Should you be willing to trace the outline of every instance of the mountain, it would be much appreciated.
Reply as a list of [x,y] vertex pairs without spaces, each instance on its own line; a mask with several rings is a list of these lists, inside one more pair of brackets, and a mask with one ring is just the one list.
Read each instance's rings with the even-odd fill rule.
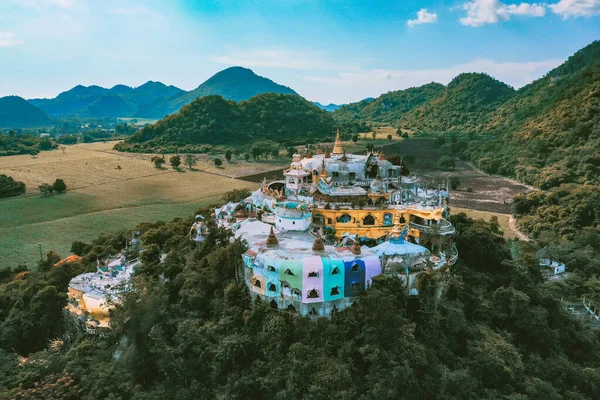
[[151,103],[146,106],[139,109],[137,113],[137,117],[156,118],[160,118],[177,111],[197,98],[212,95],[219,95],[228,100],[238,101],[247,100],[261,93],[272,93],[289,94],[298,95],[295,91],[288,87],[278,84],[267,78],[256,75],[252,70],[241,67],[231,67],[217,73],[192,91],[161,99]]
[[483,126],[496,108],[515,94],[515,89],[483,73],[463,73],[454,78],[444,90],[440,90],[436,97],[404,113],[398,123],[400,127],[417,131],[438,132],[449,131],[476,132]]
[[242,102],[227,100],[220,96],[207,96],[199,98],[183,108],[178,114],[171,115],[153,125],[145,127],[131,136],[123,144],[119,144],[114,148],[124,151],[143,151],[168,147],[204,144],[248,144],[261,140],[272,140],[282,144],[315,142],[321,139],[330,138],[333,124],[332,115],[299,96],[270,93],[264,93]]
[[437,96],[444,90],[444,86],[438,83],[433,82],[422,86],[410,88],[386,93],[376,99],[368,98],[356,103],[352,103],[344,106],[335,112],[335,119],[342,121],[351,121],[360,119],[377,122],[384,122],[396,124],[398,120],[402,118],[404,114],[414,108],[431,100]]
[[23,98],[16,96],[8,96],[0,98],[0,127],[5,128],[32,127],[50,125],[52,122],[48,116],[39,108],[29,103]]
[[596,41],[577,52],[564,63],[543,77],[520,89],[517,93],[496,109],[481,131],[494,135],[495,139],[474,141],[465,155],[486,171],[513,176],[526,183],[545,189],[556,187],[564,183],[575,183],[600,186],[600,42]]
[[344,106],[345,105],[340,105],[331,103],[327,105],[324,105],[318,102],[313,102],[316,106],[326,111],[333,112]]
[[68,91],[60,93],[55,99],[30,99],[30,103],[40,108],[49,115],[62,116],[131,116],[142,106],[157,99],[185,93],[182,89],[157,82],[150,81],[134,89],[125,85],[117,85],[109,89],[94,85],[88,87],[79,85]]

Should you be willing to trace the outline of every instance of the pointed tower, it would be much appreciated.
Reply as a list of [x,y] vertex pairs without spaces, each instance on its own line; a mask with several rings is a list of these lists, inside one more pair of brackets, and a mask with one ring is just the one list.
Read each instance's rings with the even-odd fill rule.
[[273,227],[271,225],[270,233],[268,237],[267,238],[266,243],[268,247],[273,247],[277,245],[278,245],[278,240],[274,233]]
[[336,155],[344,153],[343,152],[343,150],[340,137],[340,131],[339,126],[337,129],[335,142],[332,154]]
[[356,255],[360,255],[361,253],[361,248],[359,243],[358,240],[354,240],[353,243],[351,251],[352,251],[352,254]]
[[313,251],[323,251],[325,250],[323,241],[322,240],[320,237],[317,237],[314,242],[312,248]]
[[326,149],[326,151],[324,157],[325,158],[330,158],[331,156],[330,149],[329,151],[329,147],[327,144]]
[[328,177],[326,169],[325,160],[323,157],[322,162],[322,167],[321,171],[319,175],[320,178],[326,178]]
[[316,153],[318,155],[323,154],[322,148],[321,147],[321,143],[319,142],[317,146]]

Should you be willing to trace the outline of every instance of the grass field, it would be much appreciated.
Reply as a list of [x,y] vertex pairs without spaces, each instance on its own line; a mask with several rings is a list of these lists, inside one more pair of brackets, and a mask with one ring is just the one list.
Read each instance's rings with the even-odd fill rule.
[[504,234],[504,238],[511,239],[518,237],[518,234],[510,226],[509,222],[510,214],[499,213],[487,211],[474,210],[465,208],[455,207],[451,207],[451,214],[457,214],[463,212],[470,217],[474,219],[481,219],[487,221],[489,221],[492,216],[497,216],[500,227]]
[[[256,184],[227,177],[227,172],[237,172],[237,168],[217,170],[214,166],[206,171],[199,170],[203,163],[198,164],[195,171],[184,170],[179,172],[169,168],[157,170],[150,161],[151,155],[118,153],[111,150],[114,143],[94,143],[69,146],[64,153],[60,150],[40,153],[38,158],[33,159],[29,156],[0,157],[0,172],[25,182],[27,186],[27,193],[23,196],[0,200],[0,267],[22,264],[33,266],[39,258],[38,244],[42,245],[43,253],[55,248],[61,255],[66,255],[72,242],[76,240],[89,241],[103,232],[114,232],[123,228],[130,228],[143,221],[168,220],[178,216],[187,216],[202,206],[217,203],[224,192],[236,188],[256,188]],[[45,197],[37,195],[37,185],[46,182],[51,183],[57,178],[64,179],[68,187],[68,192]],[[270,168],[270,164],[250,163],[255,169]]]

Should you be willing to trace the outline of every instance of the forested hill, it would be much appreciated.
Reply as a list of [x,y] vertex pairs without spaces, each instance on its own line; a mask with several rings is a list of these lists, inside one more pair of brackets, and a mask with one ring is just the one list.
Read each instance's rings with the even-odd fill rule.
[[0,98],[0,128],[11,128],[26,127],[50,125],[52,120],[39,108],[29,103],[23,98],[16,96],[8,96]]
[[239,101],[247,100],[259,94],[266,93],[297,94],[294,90],[286,86],[280,85],[269,79],[255,74],[252,70],[241,67],[231,67],[217,73],[192,91],[157,100],[139,109],[136,116],[151,118],[161,118],[166,115],[176,112],[185,105],[190,103],[197,98],[212,95],[219,95],[228,100]]
[[571,57],[563,64],[542,78],[519,90],[516,95],[496,110],[482,130],[497,137],[488,141],[477,141],[471,144],[467,155],[485,170],[515,176],[522,181],[546,189],[565,183],[574,183],[600,185],[600,42],[594,42]]
[[200,98],[183,108],[180,113],[169,116],[153,125],[143,128],[125,141],[114,148],[125,151],[142,151],[166,147],[205,144],[225,144],[232,143],[239,144],[250,143],[257,140],[272,140],[282,144],[291,143],[302,143],[330,138],[334,123],[330,113],[326,112],[300,96],[269,93],[265,93],[239,103],[225,99],[220,96],[209,96]]
[[406,112],[435,98],[445,87],[441,84],[433,82],[422,86],[410,88],[386,93],[375,99],[366,99],[359,102],[346,105],[342,107],[335,112],[335,119],[341,121],[350,121],[361,120],[390,123],[396,125]]
[[417,107],[413,107],[404,114],[398,125],[403,128],[407,129],[431,132],[435,132],[457,130],[465,132],[478,131],[482,125],[486,124],[491,113],[505,101],[513,96],[515,92],[513,88],[485,74],[479,73],[463,73],[454,78],[444,90],[440,91],[438,95],[429,101]]
[[30,103],[40,108],[49,115],[58,116],[106,116],[123,117],[133,115],[142,106],[159,98],[172,96],[186,92],[174,86],[168,86],[160,82],[149,81],[144,84],[135,88],[124,85],[117,85],[109,89],[94,85],[88,87],[80,85],[59,94],[56,98],[48,99],[29,99]]

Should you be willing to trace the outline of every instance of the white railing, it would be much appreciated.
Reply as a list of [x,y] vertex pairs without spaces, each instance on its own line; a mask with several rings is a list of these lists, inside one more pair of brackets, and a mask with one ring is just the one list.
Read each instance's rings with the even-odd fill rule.
[[423,233],[446,234],[454,234],[456,231],[454,226],[447,220],[442,218],[439,222],[431,225],[425,225],[412,222],[409,223],[410,227],[418,230]]

